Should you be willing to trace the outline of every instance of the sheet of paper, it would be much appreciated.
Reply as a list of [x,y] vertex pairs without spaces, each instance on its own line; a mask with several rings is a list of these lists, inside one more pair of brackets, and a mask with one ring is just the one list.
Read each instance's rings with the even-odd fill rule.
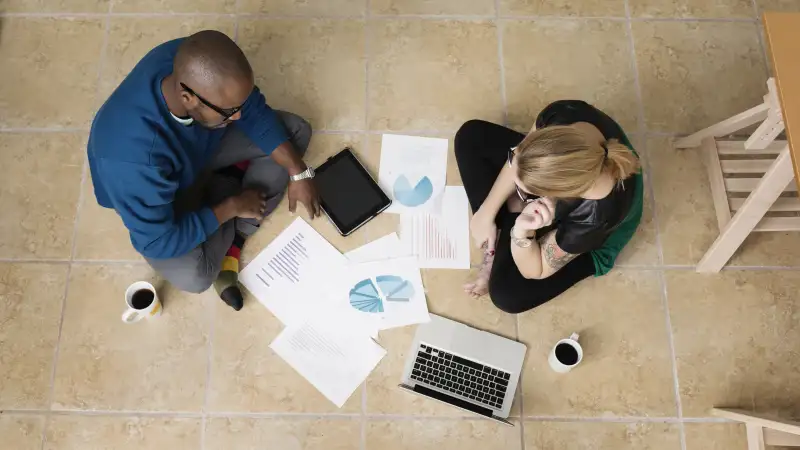
[[393,203],[386,211],[392,213],[403,213],[417,211],[441,212],[441,196],[445,189],[448,146],[448,139],[384,134],[382,138],[379,174],[379,183],[383,189],[392,199]]
[[344,254],[352,265],[354,264],[411,256],[410,252],[403,245],[397,234],[393,232]]
[[338,268],[343,268],[349,262],[342,254],[301,218],[298,218],[279,235],[251,262],[242,271],[239,276],[240,282],[283,323],[288,324],[304,320],[308,313],[306,306],[320,296],[324,296],[324,291],[331,282]]
[[400,238],[407,252],[415,256],[420,268],[470,269],[469,204],[464,188],[460,186],[447,186],[443,196],[442,213],[438,215],[427,213],[405,214],[400,217]]
[[327,324],[314,320],[287,326],[274,340],[270,346],[276,353],[334,404],[341,408],[352,394],[357,389],[385,355],[386,351],[371,338],[364,335],[352,334],[332,323]]
[[353,328],[368,329],[373,326],[380,330],[427,322],[430,318],[419,268],[414,257],[404,257],[347,266],[346,270],[339,273],[337,288],[331,289],[329,298],[323,301],[327,310],[326,315],[331,322],[352,324]]

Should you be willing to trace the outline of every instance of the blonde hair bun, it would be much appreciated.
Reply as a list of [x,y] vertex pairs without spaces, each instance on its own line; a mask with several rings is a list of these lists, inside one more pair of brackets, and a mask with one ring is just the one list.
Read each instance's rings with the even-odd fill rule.
[[530,132],[517,147],[516,154],[517,174],[524,186],[530,193],[541,196],[564,198],[578,197],[592,187],[598,178],[605,170],[619,183],[639,171],[640,165],[638,158],[631,150],[616,139],[610,139],[599,145],[587,141],[585,134],[571,126],[551,126]]

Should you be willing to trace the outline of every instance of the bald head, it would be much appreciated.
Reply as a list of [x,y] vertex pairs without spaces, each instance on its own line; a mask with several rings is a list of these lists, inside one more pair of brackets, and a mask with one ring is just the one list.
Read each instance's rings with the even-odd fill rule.
[[211,128],[225,127],[231,120],[237,120],[242,116],[238,112],[233,115],[226,115],[223,111],[241,107],[252,92],[254,87],[253,71],[241,49],[225,34],[212,30],[205,30],[190,36],[181,42],[173,62],[173,83],[188,114],[201,124]]
[[231,82],[252,81],[253,75],[252,68],[240,48],[226,34],[213,30],[205,30],[192,35],[184,40],[179,47],[174,61],[173,70],[180,80],[187,84],[191,83],[194,89],[219,89],[220,85]]

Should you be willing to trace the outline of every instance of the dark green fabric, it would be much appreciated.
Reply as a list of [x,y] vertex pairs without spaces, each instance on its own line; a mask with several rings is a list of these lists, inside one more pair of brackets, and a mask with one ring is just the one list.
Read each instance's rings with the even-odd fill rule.
[[[593,259],[595,267],[595,276],[601,276],[606,274],[613,268],[615,261],[619,254],[625,246],[631,239],[639,225],[642,216],[643,208],[643,194],[644,190],[642,173],[640,172],[633,175],[635,192],[633,202],[629,211],[625,218],[607,239],[600,249],[591,251],[591,255]],[[623,132],[622,143],[627,147],[639,158],[638,154],[634,149],[626,135]]]

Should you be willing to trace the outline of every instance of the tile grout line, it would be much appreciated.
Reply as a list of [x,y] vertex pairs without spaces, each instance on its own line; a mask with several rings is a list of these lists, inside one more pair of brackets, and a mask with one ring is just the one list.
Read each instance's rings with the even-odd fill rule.
[[234,24],[233,39],[238,45],[239,31],[239,22],[240,16],[239,12],[240,8],[240,0],[235,0],[234,5]]
[[[110,265],[133,266],[142,266],[148,264],[143,260],[94,259],[63,259],[41,258],[22,258],[12,257],[10,258],[0,258],[0,263],[35,264],[48,264],[57,265],[61,264],[84,265],[88,266],[93,265]],[[666,264],[662,265],[626,264],[616,264],[614,269],[637,271],[676,270],[694,270],[696,266],[688,264]],[[724,271],[800,271],[800,265],[796,266],[772,266],[739,265],[735,266],[727,266],[722,269]]]
[[669,308],[668,291],[665,277],[662,270],[659,275],[662,291],[662,304],[665,311],[665,324],[667,328],[668,340],[669,347],[672,365],[673,387],[677,413],[680,420],[679,425],[681,440],[681,446],[682,450],[686,450],[685,429],[683,422],[683,414],[682,403],[680,395],[680,387],[677,366],[676,351],[674,341],[674,335]]
[[[649,192],[652,203],[652,210],[658,261],[658,265],[663,266],[664,262],[663,249],[655,196],[652,179],[653,175],[650,169],[651,158],[648,153],[647,132],[647,127],[642,88],[638,68],[638,60],[636,52],[632,23],[630,0],[624,0],[625,13],[628,19],[626,24],[636,93],[638,109],[637,113],[638,131],[638,139],[644,142],[639,142],[644,148],[644,162],[642,170],[646,173],[644,188]],[[657,276],[662,289],[662,305],[670,355],[670,365],[673,382],[673,394],[675,401],[676,411],[679,421],[682,417],[682,407],[681,403],[674,343],[674,338],[669,309],[664,271],[659,269]],[[680,421],[678,427],[681,450],[686,450],[685,426]]]
[[370,72],[369,68],[371,59],[371,53],[370,38],[372,34],[371,19],[372,18],[370,0],[365,0],[364,23],[364,45],[363,49],[364,53],[364,122],[363,126],[366,134],[369,134],[370,124],[370,110],[369,106],[370,102]]
[[[364,43],[363,49],[364,55],[364,106],[363,104],[364,119],[363,126],[365,130],[369,130],[370,126],[370,69],[371,53],[370,38],[372,34],[371,11],[371,0],[364,0],[364,11],[363,15],[364,25],[363,33]],[[367,450],[367,434],[368,392],[367,385],[369,376],[363,382],[361,393],[361,404],[359,446],[360,450]],[[366,131],[360,143],[364,146],[365,154],[369,154],[371,144]],[[369,238],[365,235],[363,239],[365,241]]]
[[658,423],[679,424],[684,422],[699,423],[735,423],[735,421],[713,417],[705,418],[695,418],[681,419],[676,417],[662,416],[657,417],[637,416],[603,417],[599,416],[595,417],[569,416],[529,416],[522,419],[529,422],[555,422],[578,423]]
[[[0,263],[37,264],[50,264],[57,265],[62,264],[85,265],[107,265],[140,266],[146,265],[146,261],[142,260],[93,259],[75,259],[71,261],[67,259],[37,258],[20,258],[12,257],[10,258],[0,258]],[[638,271],[673,270],[694,270],[696,266],[688,264],[666,264],[662,265],[624,264],[615,264],[615,269]],[[735,266],[727,266],[722,269],[724,271],[800,271],[800,265],[796,266],[770,266],[739,265]]]
[[211,304],[206,306],[208,309],[208,327],[209,325],[208,341],[206,346],[207,362],[205,382],[202,407],[201,412],[201,425],[200,436],[201,442],[200,449],[205,450],[206,431],[208,412],[208,405],[211,387],[211,370],[213,358],[213,342],[216,326],[216,302],[206,298],[206,303]]
[[495,26],[497,34],[497,44],[498,60],[500,83],[500,90],[503,112],[503,125],[508,127],[508,114],[506,82],[504,56],[504,27],[503,22],[499,20],[500,12],[500,0],[494,0],[495,15],[494,18]]
[[20,258],[0,258],[0,263],[7,263],[30,264],[68,264],[70,263],[69,259],[42,259]]
[[0,133],[66,133],[85,132],[89,131],[89,127],[0,127]]
[[[650,417],[646,416],[562,416],[536,415],[534,416],[510,416],[513,418],[528,422],[542,421],[584,423],[737,423],[732,420],[716,417],[686,417],[682,418],[667,416]],[[5,415],[68,416],[132,417],[194,418],[198,419],[202,417],[202,412],[182,411],[103,410],[56,409],[52,410],[42,409],[0,409],[0,414]],[[207,417],[212,418],[288,419],[293,420],[315,419],[360,420],[362,415],[355,413],[301,413],[279,412],[270,413],[246,412],[208,412]],[[386,414],[366,414],[364,418],[378,420],[433,420],[445,422],[456,421],[489,421],[489,419],[475,415],[451,416]]]
[[767,50],[767,43],[764,42],[764,35],[765,31],[763,28],[763,24],[760,17],[760,9],[758,5],[757,0],[751,0],[754,15],[756,19],[756,29],[758,42],[765,62],[764,67],[766,73],[766,77],[769,78],[771,75],[770,71],[771,65],[769,62],[769,54]]
[[[549,15],[532,15],[442,14],[378,14],[370,16],[376,19],[393,20],[419,19],[424,20],[472,20],[476,21],[497,19],[506,21],[517,20],[541,20],[584,21],[604,20],[609,21],[664,22],[757,22],[758,18],[739,18],[733,17],[715,18],[693,17],[634,17],[628,18],[624,16],[571,16]],[[230,13],[174,12],[118,12],[110,13],[88,12],[12,12],[0,13],[0,17],[17,18],[103,18],[109,16],[123,18],[172,17],[225,17],[232,18],[236,16],[266,20],[309,19],[348,20],[359,19],[364,19],[365,15],[353,14],[330,15],[318,14],[279,14],[257,13],[239,13],[235,11]]]
[[[383,130],[355,129],[323,129],[314,131],[315,134],[323,134],[338,135],[347,134],[374,135],[400,133],[424,135],[437,136],[445,134],[453,134],[458,130],[454,129],[421,129],[415,130],[411,129]],[[88,127],[26,127],[4,128],[0,127],[0,133],[54,133],[87,132],[91,129]],[[642,134],[649,136],[676,137],[683,135],[682,133],[651,131],[642,131]]]
[[755,18],[756,21],[759,21],[760,17],[759,16],[759,8],[757,2],[757,0],[751,0],[751,5],[753,10],[753,14]]
[[367,425],[366,421],[367,411],[367,380],[366,378],[363,384],[362,383],[361,392],[362,397],[361,400],[360,429],[360,450],[366,450],[366,445]]
[[[74,217],[69,260],[65,274],[65,284],[61,302],[61,308],[56,341],[53,355],[47,406],[48,410],[52,410],[55,393],[55,383],[65,316],[66,303],[71,283],[72,270],[77,244],[77,238],[80,214],[84,200],[84,187],[89,172],[88,160],[81,158],[82,162],[78,196]],[[98,60],[94,101],[97,101],[100,91],[100,86],[109,38],[110,24],[110,16],[114,0],[110,0],[107,12],[104,19],[104,32]],[[47,439],[47,431],[50,424],[51,417],[48,413],[44,418],[41,438],[41,450],[45,449]]]
[[[524,419],[525,415],[522,382],[525,375],[524,372],[524,364],[520,374],[517,386],[517,392],[515,392],[515,399],[518,395],[519,401],[519,428],[520,450],[526,450],[524,427]],[[520,342],[520,314],[514,314],[515,322],[515,333],[516,341]]]
[[[46,403],[47,411],[51,411],[54,399],[56,370],[59,357],[63,326],[65,315],[66,300],[69,293],[70,281],[72,268],[72,264],[68,262],[65,274],[65,284],[61,300],[59,321],[57,328],[57,336],[54,351],[53,349],[52,365],[49,383],[49,390]],[[47,414],[44,419],[41,438],[41,450],[44,450],[46,443],[46,435],[50,420],[50,414]],[[73,240],[77,224],[77,220],[73,229]],[[73,243],[73,252],[74,250],[74,241]]]
[[81,265],[123,265],[134,266],[147,265],[147,263],[144,259],[138,260],[97,260],[79,259],[75,259],[70,263]]

